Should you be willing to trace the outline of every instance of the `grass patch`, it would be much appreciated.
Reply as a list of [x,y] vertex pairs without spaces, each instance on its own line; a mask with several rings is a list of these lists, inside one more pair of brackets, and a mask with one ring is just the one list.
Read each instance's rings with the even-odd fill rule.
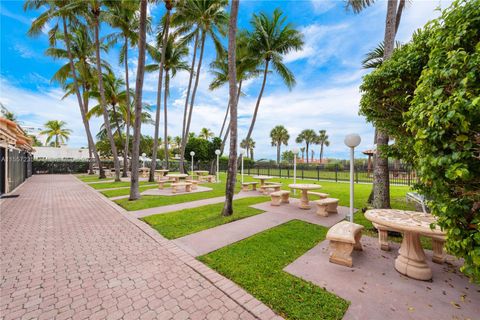
[[225,217],[220,214],[223,207],[223,203],[208,205],[191,209],[187,209],[165,214],[159,214],[146,217],[142,219],[150,225],[166,238],[171,239],[177,238],[211,228],[234,221],[259,214],[264,211],[250,207],[248,206],[267,201],[267,197],[254,197],[234,200],[234,211],[233,216]]
[[98,175],[78,175],[77,178],[83,182],[89,183],[90,182],[108,181],[112,181],[115,179],[111,178],[108,178],[100,179]]
[[276,312],[287,319],[341,319],[349,306],[349,302],[311,283],[286,273],[282,269],[321,241],[325,239],[327,228],[297,220],[294,220],[198,258],[203,262],[238,284]]
[[[101,193],[108,198],[120,196],[129,195],[130,193],[130,188],[126,188],[122,189],[119,189],[102,191],[99,193]],[[154,189],[159,187],[156,185],[151,186],[147,185],[148,186],[140,186],[139,188],[140,193],[149,189]]]
[[[130,181],[121,181],[119,182],[107,182],[103,183],[89,184],[91,187],[97,190],[103,189],[114,188],[129,187],[130,185]],[[151,184],[155,184],[155,182],[141,181],[139,183],[140,186]]]

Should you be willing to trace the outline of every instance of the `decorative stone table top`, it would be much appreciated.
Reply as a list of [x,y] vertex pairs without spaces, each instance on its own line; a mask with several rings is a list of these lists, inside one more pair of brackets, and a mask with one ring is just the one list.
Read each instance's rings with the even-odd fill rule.
[[373,210],[369,210],[365,212],[365,217],[369,220],[376,223],[399,230],[399,231],[414,232],[420,233],[426,235],[446,235],[436,224],[433,230],[430,226],[438,220],[432,215],[427,213],[411,211],[407,211],[394,209],[375,209]]
[[167,177],[172,178],[185,178],[189,176],[188,174],[168,174]]
[[193,171],[193,172],[199,175],[206,175],[210,172],[209,171],[203,170],[197,170]]
[[315,184],[289,184],[288,187],[292,189],[306,190],[310,190],[321,189],[322,187],[321,185]]

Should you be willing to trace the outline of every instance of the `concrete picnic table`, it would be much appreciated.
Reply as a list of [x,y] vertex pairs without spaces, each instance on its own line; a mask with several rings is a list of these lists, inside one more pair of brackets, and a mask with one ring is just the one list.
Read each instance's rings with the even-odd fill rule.
[[158,178],[160,181],[160,179],[165,177],[165,175],[170,171],[167,169],[157,169],[159,170],[154,170],[156,171],[154,172],[159,174]]
[[436,223],[436,218],[431,214],[420,212],[391,209],[374,209],[365,212],[365,217],[369,220],[380,225],[391,228],[403,233],[403,238],[401,246],[399,250],[399,254],[395,261],[395,268],[398,272],[414,279],[423,280],[430,280],[432,277],[432,272],[426,261],[425,254],[420,241],[420,235],[433,236],[445,236],[445,234],[437,225],[433,229],[430,227],[432,223]]
[[265,185],[265,181],[268,180],[272,179],[274,177],[268,176],[256,175],[258,176],[253,176],[254,179],[256,179],[260,180],[260,186],[261,186]]
[[292,189],[297,189],[302,191],[302,195],[300,199],[300,203],[299,207],[302,209],[309,209],[311,208],[309,204],[308,193],[309,190],[314,190],[322,188],[322,186],[317,184],[289,184],[288,187]]
[[166,177],[169,178],[173,179],[176,181],[174,182],[179,182],[180,179],[184,179],[188,177],[190,175],[186,174],[167,174]]
[[[208,175],[209,171],[205,170],[194,170],[193,173],[195,173],[198,177],[199,182],[201,179],[202,181],[201,177]],[[193,174],[192,177],[193,179]]]

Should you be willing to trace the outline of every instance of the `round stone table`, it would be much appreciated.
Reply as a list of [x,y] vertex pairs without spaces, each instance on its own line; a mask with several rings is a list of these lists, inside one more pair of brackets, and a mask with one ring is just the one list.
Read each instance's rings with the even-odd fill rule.
[[288,187],[292,189],[296,189],[301,190],[302,194],[300,200],[300,206],[298,206],[302,209],[310,209],[309,201],[308,196],[308,191],[311,190],[321,189],[322,187],[321,185],[313,184],[289,184]]
[[443,236],[446,234],[436,225],[434,229],[430,228],[431,224],[436,222],[436,218],[430,214],[420,212],[389,209],[376,209],[366,211],[365,216],[367,219],[378,224],[389,227],[403,233],[403,238],[398,257],[395,261],[395,268],[398,272],[414,279],[423,280],[430,280],[432,277],[432,272],[426,261],[425,254],[420,241],[420,235],[435,236]]
[[159,174],[158,177],[158,181],[159,181],[164,178],[165,178],[165,175],[170,171],[166,169],[158,169],[154,171],[156,172],[154,173]]
[[179,182],[180,179],[183,179],[188,177],[190,175],[186,174],[167,174],[166,177],[169,178],[173,179],[176,181],[174,182]]
[[269,176],[257,175],[258,176],[253,176],[254,179],[256,179],[260,180],[260,186],[263,186],[264,185],[266,180],[269,180],[273,178],[274,177]]

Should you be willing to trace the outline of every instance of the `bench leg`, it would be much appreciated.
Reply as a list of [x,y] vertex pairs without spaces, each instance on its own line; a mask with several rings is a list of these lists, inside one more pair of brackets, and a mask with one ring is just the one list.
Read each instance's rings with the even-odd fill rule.
[[271,205],[274,206],[280,206],[281,201],[281,197],[279,196],[271,196]]
[[187,192],[191,192],[192,188],[191,190],[191,185],[186,185],[185,188],[186,193]]
[[388,232],[387,230],[378,228],[379,242],[381,250],[386,251],[390,251],[390,248],[388,240]]
[[288,193],[283,195],[282,194],[282,198],[281,202],[284,203],[289,203],[289,195]]
[[249,190],[248,185],[244,185],[246,186],[242,186],[242,191],[248,191]]
[[252,184],[252,191],[256,191],[257,189],[256,184]]
[[159,189],[164,189],[164,183],[159,183]]
[[335,204],[329,204],[327,207],[328,214],[329,213],[336,213],[334,214],[338,213],[337,209],[338,203],[333,203]]
[[353,244],[341,242],[330,240],[330,253],[329,262],[349,267],[353,267],[353,263],[351,255],[354,247]]
[[329,213],[327,209],[327,206],[325,205],[317,205],[317,213],[316,211],[317,215],[318,215],[322,217],[328,217]]
[[355,241],[354,250],[359,251],[363,251],[362,245],[360,239],[361,241],[362,233],[360,230],[355,236]]
[[445,261],[445,253],[443,249],[444,245],[444,241],[440,240],[432,239],[432,243],[433,255],[432,260],[434,263],[443,264]]
[[173,194],[177,193],[177,187],[176,186],[172,186],[172,193],[175,193]]

